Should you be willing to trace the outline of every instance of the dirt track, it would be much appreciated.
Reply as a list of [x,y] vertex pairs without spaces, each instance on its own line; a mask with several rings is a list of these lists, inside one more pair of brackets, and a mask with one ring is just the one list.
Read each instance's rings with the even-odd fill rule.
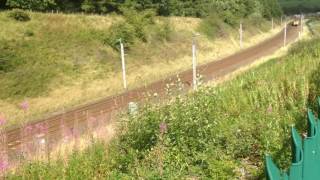
[[[71,134],[81,134],[92,128],[106,124],[120,110],[126,108],[129,102],[137,102],[145,99],[147,93],[152,94],[157,93],[159,98],[164,96],[166,87],[166,85],[171,83],[177,80],[177,74],[166,79],[155,82],[145,87],[138,88],[116,96],[106,98],[91,104],[75,108],[67,112],[59,113],[52,116],[29,124],[22,128],[14,128],[6,131],[5,136],[5,143],[0,144],[0,151],[3,150],[8,154],[9,162],[17,160],[17,157],[26,146],[31,144],[33,148],[38,145],[41,140],[45,139],[46,146],[49,150],[55,146],[55,144],[64,138],[66,132],[71,132]],[[283,31],[273,37],[263,42],[258,45],[242,51],[228,57],[198,67],[198,73],[202,76],[204,81],[208,81],[213,79],[220,78],[242,67],[250,64],[262,57],[271,54],[283,46],[283,36],[284,32]],[[180,79],[184,83],[186,88],[191,88],[192,80],[192,70],[188,70],[178,74]],[[288,43],[294,41],[298,35],[299,27],[288,26],[288,30],[287,35]]]

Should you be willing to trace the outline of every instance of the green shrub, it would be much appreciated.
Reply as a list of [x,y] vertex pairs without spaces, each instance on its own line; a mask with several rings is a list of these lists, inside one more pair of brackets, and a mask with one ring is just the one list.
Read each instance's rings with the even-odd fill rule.
[[130,48],[130,47],[134,42],[136,37],[135,34],[135,30],[133,26],[125,22],[121,22],[123,23],[117,23],[112,25],[106,37],[105,42],[105,43],[109,45],[113,48],[118,50],[120,49],[119,40],[121,39],[123,43],[126,48]]
[[205,34],[207,37],[212,39],[224,33],[226,29],[222,27],[226,26],[225,25],[223,21],[221,19],[216,13],[213,13],[210,15],[202,21],[199,27],[199,32],[201,32],[201,34]]
[[130,9],[123,9],[122,11],[126,21],[129,24],[133,27],[135,31],[135,35],[138,39],[143,41],[146,42],[147,40],[147,36],[149,27],[154,24],[154,20],[155,14],[153,11],[144,11],[140,12]]
[[8,15],[11,18],[17,21],[19,21],[23,22],[28,21],[30,20],[30,16],[25,11],[17,9],[12,10]]
[[56,4],[55,1],[56,0],[6,0],[6,5],[11,8],[15,8],[31,10],[41,11],[48,10],[54,8]]
[[155,14],[153,11],[144,11],[140,12],[130,9],[122,9],[124,16],[124,21],[113,24],[109,29],[109,30],[104,41],[113,48],[119,50],[119,39],[121,38],[123,42],[125,47],[129,49],[136,41],[148,42],[148,36],[152,36],[153,30],[157,32],[155,35],[158,40],[169,39],[171,31],[170,24],[166,22],[162,25],[157,25],[154,20]]
[[155,26],[155,31],[154,29],[155,33],[154,36],[152,38],[158,41],[166,41],[170,40],[171,37],[173,32],[173,29],[172,29],[169,21],[166,21],[162,24],[160,24]]
[[16,56],[14,52],[14,48],[16,47],[12,47],[5,41],[0,41],[0,74],[10,72],[16,69],[18,65],[19,65],[22,63]]
[[31,30],[26,30],[24,34],[25,34],[25,36],[29,37],[34,36],[34,32]]
[[[320,97],[320,70],[319,72],[320,65],[319,65],[316,71],[313,72],[310,76],[309,85],[309,89],[308,104],[314,109],[316,109],[317,105],[317,98]],[[320,58],[320,53],[318,49],[318,51],[313,50],[310,46],[306,46],[302,48],[304,49],[307,50],[308,48],[309,56],[317,58]],[[316,45],[316,41],[318,40],[314,40],[314,45]],[[320,48],[320,45],[318,45],[319,50]],[[301,48],[303,47],[299,47]]]

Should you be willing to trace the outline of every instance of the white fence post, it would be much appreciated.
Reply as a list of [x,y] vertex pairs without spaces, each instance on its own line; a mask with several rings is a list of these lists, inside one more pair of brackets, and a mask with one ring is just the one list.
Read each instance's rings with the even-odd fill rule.
[[300,17],[300,22],[301,30],[300,31],[302,35],[303,32],[303,14],[301,14]]
[[239,31],[240,37],[239,42],[240,40],[240,47],[242,50],[243,46],[243,26],[241,21],[240,23],[240,27]]
[[196,67],[197,69],[196,54],[196,46],[195,37],[196,37],[194,34],[193,38],[192,49],[192,57],[193,73],[193,89],[196,90],[197,90],[197,71]]
[[287,25],[285,22],[284,33],[284,48],[286,46],[287,36]]
[[121,53],[122,69],[123,83],[124,89],[127,89],[127,86],[126,73],[125,59],[124,54],[125,56],[124,51],[124,47],[121,39],[119,40],[120,42]]

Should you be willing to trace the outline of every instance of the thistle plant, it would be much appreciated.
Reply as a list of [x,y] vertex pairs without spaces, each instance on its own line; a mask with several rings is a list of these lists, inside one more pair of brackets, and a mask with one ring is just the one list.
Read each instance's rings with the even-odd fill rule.
[[[26,128],[26,121],[22,121],[21,126],[21,132],[20,134],[22,142],[21,143],[20,147],[19,160],[25,159],[28,153],[29,152],[30,152],[29,146],[33,146],[28,143],[28,135],[31,133],[27,131],[31,130],[30,129],[30,127]],[[29,109],[29,103],[28,101],[24,101],[19,104],[19,108],[23,111],[24,111],[24,113],[25,119],[27,115],[26,114]]]
[[163,159],[164,143],[164,137],[165,133],[167,133],[168,128],[166,123],[165,122],[161,122],[159,126],[159,131],[160,135],[159,136],[160,144],[160,148],[158,152],[159,161],[158,163],[159,173],[162,178],[163,175],[163,165],[164,157]]
[[33,131],[34,129],[32,125],[26,125],[28,126],[24,126],[22,130],[23,141],[21,146],[21,156],[22,154],[23,158],[28,159],[28,157],[32,157],[31,153],[35,151],[35,146],[33,136],[32,137]]
[[3,176],[8,168],[9,168],[9,164],[8,157],[6,153],[1,153],[0,151],[0,179],[2,175]]
[[9,166],[7,150],[6,145],[7,147],[6,135],[4,131],[3,125],[4,126],[7,120],[6,119],[2,113],[0,113],[0,178],[3,175],[8,168]]

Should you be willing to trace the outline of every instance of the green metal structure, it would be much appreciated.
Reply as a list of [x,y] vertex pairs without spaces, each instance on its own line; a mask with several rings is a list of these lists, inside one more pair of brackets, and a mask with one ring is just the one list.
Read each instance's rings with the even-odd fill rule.
[[[295,128],[293,126],[292,129],[292,164],[287,172],[283,172],[279,170],[279,169],[272,160],[271,157],[267,155],[266,160],[266,175],[268,180],[320,180],[320,124],[318,119],[314,115],[310,109],[308,111],[308,133],[307,137],[303,140],[302,139]],[[319,105],[320,103],[319,99],[318,101]]]

